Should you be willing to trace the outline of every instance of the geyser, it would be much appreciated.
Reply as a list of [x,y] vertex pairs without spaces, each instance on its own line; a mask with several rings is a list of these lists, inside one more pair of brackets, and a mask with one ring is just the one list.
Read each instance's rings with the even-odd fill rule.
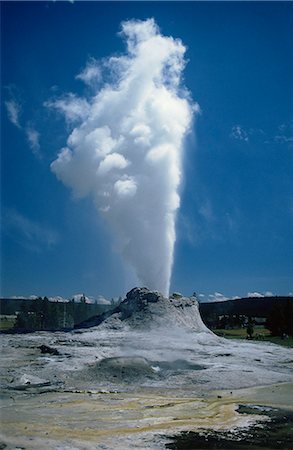
[[51,169],[62,182],[73,190],[75,196],[79,198],[91,195],[99,211],[109,222],[118,242],[118,247],[126,261],[132,265],[141,284],[168,295],[173,259],[176,213],[180,205],[179,188],[182,176],[182,155],[185,137],[191,126],[193,113],[199,108],[188,99],[188,93],[180,84],[181,75],[185,65],[184,58],[185,48],[180,39],[162,36],[153,18],[143,21],[133,20],[122,23],[121,36],[126,39],[127,49],[125,54],[98,61],[92,59],[78,77],[94,90],[93,95],[82,98],[70,93],[61,98],[47,102],[47,106],[55,108],[62,112],[72,129],[65,148],[61,149],[57,159],[51,165]]

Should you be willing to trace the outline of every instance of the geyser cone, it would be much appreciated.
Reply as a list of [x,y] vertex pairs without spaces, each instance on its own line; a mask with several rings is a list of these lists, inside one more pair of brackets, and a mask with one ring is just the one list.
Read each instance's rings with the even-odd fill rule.
[[152,291],[146,288],[135,288],[128,292],[124,301],[112,311],[90,319],[76,326],[76,328],[89,328],[98,325],[108,329],[129,329],[145,331],[150,330],[154,331],[163,330],[165,335],[177,333],[178,337],[183,333],[189,332],[196,333],[207,333],[214,336],[212,332],[206,327],[202,321],[199,311],[197,300],[193,297],[184,297],[177,294],[167,298],[157,291]]

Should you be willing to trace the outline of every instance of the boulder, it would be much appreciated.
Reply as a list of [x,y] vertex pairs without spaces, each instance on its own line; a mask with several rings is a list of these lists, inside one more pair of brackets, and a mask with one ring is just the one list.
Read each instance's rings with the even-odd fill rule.
[[42,345],[38,347],[40,350],[42,354],[49,354],[56,355],[60,355],[59,351],[57,349],[50,347],[46,345]]

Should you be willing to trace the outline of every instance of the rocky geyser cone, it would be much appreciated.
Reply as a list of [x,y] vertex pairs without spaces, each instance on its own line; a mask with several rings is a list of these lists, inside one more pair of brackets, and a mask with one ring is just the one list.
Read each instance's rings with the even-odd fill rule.
[[94,317],[79,325],[78,328],[88,328],[93,326],[102,325],[107,328],[116,329],[120,329],[126,326],[132,329],[169,328],[181,328],[187,331],[204,332],[211,333],[203,323],[201,319],[198,307],[198,303],[195,297],[184,297],[179,294],[174,294],[166,299],[162,294],[157,291],[152,291],[145,287],[141,288],[136,287],[127,293],[126,297],[115,309],[100,316]]

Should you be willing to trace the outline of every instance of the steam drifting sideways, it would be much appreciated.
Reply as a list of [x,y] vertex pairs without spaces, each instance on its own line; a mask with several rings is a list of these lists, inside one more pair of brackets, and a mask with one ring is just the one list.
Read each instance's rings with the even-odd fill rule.
[[182,163],[184,139],[191,127],[193,114],[200,108],[189,100],[188,92],[180,84],[181,75],[185,65],[184,54],[186,49],[180,40],[161,35],[154,19],[142,21],[133,20],[122,23],[121,36],[126,40],[127,52],[120,56],[113,56],[101,61],[92,60],[78,77],[94,90],[92,97],[80,98],[71,93],[61,98],[49,101],[46,105],[62,112],[73,129],[67,140],[67,146],[61,150],[57,158],[51,165],[51,169],[64,184],[72,189],[75,197],[81,198],[91,194],[99,211],[110,223],[120,250],[125,260],[133,267],[140,283],[168,295],[174,253],[176,213],[180,204],[179,189],[182,176]]

